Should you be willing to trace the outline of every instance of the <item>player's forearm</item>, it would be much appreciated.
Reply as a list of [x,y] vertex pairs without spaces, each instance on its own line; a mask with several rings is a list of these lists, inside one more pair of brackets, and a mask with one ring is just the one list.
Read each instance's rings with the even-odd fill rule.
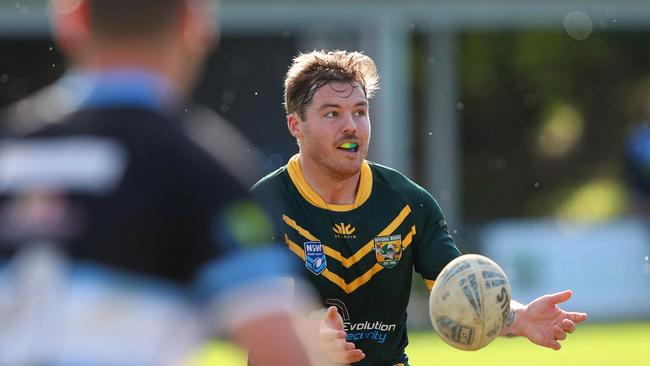
[[522,335],[521,330],[520,332],[522,321],[523,323],[522,317],[525,306],[517,301],[511,300],[509,313],[506,319],[500,335],[510,337],[518,336]]

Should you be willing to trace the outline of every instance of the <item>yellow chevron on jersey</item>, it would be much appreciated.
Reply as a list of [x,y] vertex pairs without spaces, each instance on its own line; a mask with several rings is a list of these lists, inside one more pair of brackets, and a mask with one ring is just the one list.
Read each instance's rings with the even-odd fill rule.
[[[460,254],[449,233],[439,206],[427,191],[395,170],[370,162],[362,162],[358,190],[353,204],[344,205],[328,204],[310,187],[302,173],[298,158],[294,156],[288,164],[265,177],[253,187],[253,193],[266,204],[276,221],[278,237],[283,239],[296,264],[304,266],[304,276],[316,290],[323,306],[336,305],[344,318],[344,325],[347,329],[346,341],[351,342],[364,351],[366,357],[354,365],[367,366],[408,364],[404,348],[407,343],[406,324],[406,310],[410,295],[414,270],[427,280],[435,279],[444,266]],[[327,268],[317,267],[319,274],[310,269],[305,250],[305,244],[320,244],[318,251],[310,246],[308,250],[325,254]]]
[[[345,257],[338,251],[327,245],[307,230],[303,228],[293,219],[284,214],[282,217],[284,222],[298,232],[301,236],[310,241],[320,241],[323,245],[324,251],[326,255],[340,262],[344,267],[349,268],[370,253],[373,252],[375,244],[373,239],[369,241],[353,255],[349,257]],[[394,233],[412,211],[407,204],[400,212],[377,236],[385,236]]]
[[[326,278],[338,286],[344,291],[349,294],[353,292],[366,283],[379,272],[386,268],[390,268],[391,267],[386,267],[378,263],[376,263],[373,267],[360,276],[348,283],[344,279],[327,269],[324,270],[321,274]],[[289,239],[289,238],[285,233],[285,241],[291,251],[299,257],[304,260],[305,258],[304,250],[301,246]],[[413,237],[416,233],[416,227],[413,225],[407,236],[403,239],[401,244],[404,250],[412,243]],[[323,248],[327,248],[322,242]],[[314,241],[318,241],[318,239],[313,239]],[[325,250],[325,251],[327,255],[327,250]]]

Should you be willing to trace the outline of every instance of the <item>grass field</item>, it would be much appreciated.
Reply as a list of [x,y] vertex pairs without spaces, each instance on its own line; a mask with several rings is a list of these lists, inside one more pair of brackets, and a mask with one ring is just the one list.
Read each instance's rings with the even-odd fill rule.
[[[535,346],[524,339],[518,338],[513,339],[499,338],[483,350],[472,352],[459,351],[445,344],[433,333],[416,332],[410,335],[410,344],[407,349],[413,366],[445,365],[500,366],[512,365],[531,366],[551,365],[556,366],[566,365],[577,366],[608,366],[612,365],[631,366],[650,366],[650,322],[644,323],[600,324],[584,324],[563,343],[563,347],[559,352]],[[246,366],[244,354],[233,346],[223,343],[213,343],[198,355],[192,366],[210,366],[215,365]]]

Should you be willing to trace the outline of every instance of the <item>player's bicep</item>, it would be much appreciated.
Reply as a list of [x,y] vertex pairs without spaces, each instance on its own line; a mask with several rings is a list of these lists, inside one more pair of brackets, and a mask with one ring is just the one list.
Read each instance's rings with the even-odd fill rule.
[[460,256],[460,252],[453,238],[450,234],[447,224],[437,203],[428,193],[423,192],[422,199],[423,205],[421,206],[423,222],[421,225],[423,228],[420,239],[417,245],[415,254],[414,265],[416,272],[420,273],[429,289],[433,286],[433,283],[444,266],[456,257]]
[[445,234],[439,234],[431,237],[423,239],[422,245],[418,249],[417,257],[415,260],[415,268],[416,272],[420,273],[430,291],[438,275],[446,265],[452,260],[461,255],[461,254],[452,238]]

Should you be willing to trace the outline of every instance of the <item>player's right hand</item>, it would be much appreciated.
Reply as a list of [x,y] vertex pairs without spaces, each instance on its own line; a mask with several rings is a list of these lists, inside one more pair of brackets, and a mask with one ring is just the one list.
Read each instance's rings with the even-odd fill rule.
[[336,306],[332,306],[327,309],[325,317],[321,322],[319,333],[319,342],[320,348],[328,357],[331,361],[339,363],[352,363],[357,362],[365,358],[365,354],[352,343],[346,341],[346,334],[342,317],[338,312]]

